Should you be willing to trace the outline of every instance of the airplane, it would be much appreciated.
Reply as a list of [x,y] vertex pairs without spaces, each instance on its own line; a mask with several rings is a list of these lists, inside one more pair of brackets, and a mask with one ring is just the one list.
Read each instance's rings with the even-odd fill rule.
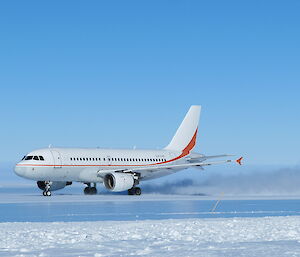
[[50,147],[33,151],[24,156],[22,160],[15,165],[15,173],[24,178],[37,181],[37,185],[43,192],[43,196],[51,196],[51,191],[58,190],[70,185],[74,182],[80,182],[85,184],[84,194],[89,195],[93,195],[97,194],[97,183],[103,183],[104,187],[110,191],[115,192],[127,191],[129,195],[141,195],[141,188],[137,186],[142,181],[153,179],[172,174],[181,170],[193,167],[200,169],[206,166],[231,162],[236,162],[241,165],[242,157],[236,160],[228,158],[226,160],[214,161],[206,161],[214,158],[227,157],[233,155],[222,154],[224,155],[206,156],[199,153],[192,152],[196,144],[201,107],[193,104],[190,108],[171,141],[164,149],[158,150],[114,149],[82,148],[54,148]]

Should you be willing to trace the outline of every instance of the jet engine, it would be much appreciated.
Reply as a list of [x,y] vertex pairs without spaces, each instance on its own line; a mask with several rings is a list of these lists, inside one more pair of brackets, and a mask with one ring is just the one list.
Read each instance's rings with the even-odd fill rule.
[[[72,182],[65,182],[55,181],[57,182],[52,182],[51,187],[50,186],[51,190],[51,191],[60,190],[58,189],[63,189],[64,187],[72,184]],[[45,181],[37,181],[37,186],[38,184],[39,189],[44,190],[45,190],[46,185]]]
[[109,173],[104,176],[104,184],[107,189],[114,192],[118,192],[125,191],[132,188],[134,186],[135,182],[134,176],[130,174],[120,173]]

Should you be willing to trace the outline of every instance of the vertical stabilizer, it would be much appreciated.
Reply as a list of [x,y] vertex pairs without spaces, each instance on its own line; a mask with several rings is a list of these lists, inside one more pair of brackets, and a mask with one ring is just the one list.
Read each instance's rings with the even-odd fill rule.
[[187,154],[193,149],[196,143],[196,141],[199,119],[201,110],[201,106],[194,105],[190,107],[190,108],[184,119],[179,127],[176,132],[170,143],[165,149],[169,150],[186,152],[185,153]]

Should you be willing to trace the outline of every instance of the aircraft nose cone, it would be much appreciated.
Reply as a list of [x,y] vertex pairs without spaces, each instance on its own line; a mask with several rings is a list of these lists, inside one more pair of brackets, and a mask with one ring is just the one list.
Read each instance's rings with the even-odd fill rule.
[[14,169],[14,171],[17,175],[22,177],[24,174],[24,168],[17,165],[16,165]]

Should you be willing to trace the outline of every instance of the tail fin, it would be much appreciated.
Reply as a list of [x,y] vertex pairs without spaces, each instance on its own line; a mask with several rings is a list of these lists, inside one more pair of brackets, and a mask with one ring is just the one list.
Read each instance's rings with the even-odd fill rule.
[[189,110],[181,124],[175,134],[170,143],[167,147],[165,147],[166,150],[181,151],[187,154],[193,149],[196,144],[196,140],[198,128],[199,119],[201,110],[201,106],[193,105],[195,106],[191,106]]

